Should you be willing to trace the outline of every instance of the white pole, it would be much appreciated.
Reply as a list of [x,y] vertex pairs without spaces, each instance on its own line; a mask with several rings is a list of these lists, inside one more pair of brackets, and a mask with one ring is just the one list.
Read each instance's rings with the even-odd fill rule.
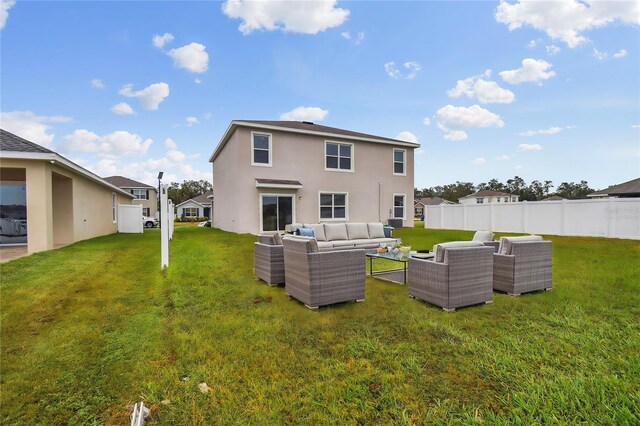
[[162,184],[160,187],[160,209],[162,213],[160,222],[161,232],[161,269],[168,267],[169,263],[169,223],[168,204],[168,196],[167,191],[168,185]]

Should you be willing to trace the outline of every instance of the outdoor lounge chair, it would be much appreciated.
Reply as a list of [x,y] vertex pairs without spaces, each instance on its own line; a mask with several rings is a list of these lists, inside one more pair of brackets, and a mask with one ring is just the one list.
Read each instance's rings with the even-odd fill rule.
[[441,307],[446,311],[452,311],[458,308],[483,303],[491,303],[493,295],[493,247],[484,246],[481,242],[467,242],[438,243],[433,261],[414,258],[409,258],[408,271],[408,290],[410,296]]
[[350,301],[363,301],[365,297],[365,250],[358,249],[318,252],[316,240],[312,238],[296,237],[288,237],[283,240],[285,268],[285,291],[291,297],[300,301],[310,308],[315,309],[321,306]]
[[274,286],[285,282],[284,260],[284,254],[282,240],[273,235],[261,235],[258,242],[254,243],[254,269],[256,277],[264,281],[270,285]]
[[528,292],[539,290],[552,290],[552,241],[543,241],[541,236],[526,236],[522,237],[501,237],[499,252],[494,255],[493,289],[516,296]]

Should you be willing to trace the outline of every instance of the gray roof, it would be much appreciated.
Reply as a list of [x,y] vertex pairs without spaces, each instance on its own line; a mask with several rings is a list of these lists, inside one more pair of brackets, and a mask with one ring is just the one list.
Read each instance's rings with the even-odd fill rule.
[[563,200],[567,199],[556,195],[555,196],[551,196],[543,199],[540,201],[556,201]]
[[270,184],[285,185],[300,186],[302,185],[299,181],[295,180],[272,179],[257,178],[256,177],[256,182],[262,184]]
[[22,152],[43,153],[53,153],[55,152],[20,137],[3,129],[0,129],[0,151]]
[[426,206],[438,205],[443,204],[455,204],[455,203],[445,199],[438,197],[427,197],[425,198],[421,198],[417,200],[415,200],[419,202]]
[[122,188],[139,188],[152,189],[156,189],[155,187],[147,184],[143,183],[121,176],[111,176],[103,178],[103,179],[116,186]]
[[213,195],[213,191],[207,191],[205,193],[191,199],[194,201],[201,204],[210,204],[212,199],[208,198],[208,197]]
[[588,196],[615,195],[629,196],[630,195],[640,195],[640,177],[623,183],[611,186],[603,190],[598,191],[588,194]]

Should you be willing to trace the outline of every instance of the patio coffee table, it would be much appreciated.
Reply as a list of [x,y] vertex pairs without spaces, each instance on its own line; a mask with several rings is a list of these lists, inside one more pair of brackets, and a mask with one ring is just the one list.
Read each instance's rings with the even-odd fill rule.
[[[432,259],[434,254],[428,253],[417,253],[416,251],[412,251],[407,255],[400,253],[396,255],[389,253],[379,253],[376,251],[370,251],[365,254],[369,261],[369,275],[381,279],[402,284],[407,284],[407,265],[409,257],[413,257],[423,259]],[[373,259],[384,259],[396,262],[402,263],[402,267],[395,269],[389,269],[378,271],[373,271]]]

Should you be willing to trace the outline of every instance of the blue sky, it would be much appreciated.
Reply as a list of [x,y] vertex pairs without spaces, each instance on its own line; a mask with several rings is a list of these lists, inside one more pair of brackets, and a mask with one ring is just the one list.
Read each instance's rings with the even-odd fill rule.
[[556,3],[514,2],[267,2],[34,2],[1,0],[1,127],[55,150],[102,176],[121,174],[153,184],[157,171],[163,169],[170,179],[211,179],[209,157],[231,120],[291,117],[383,136],[415,139],[422,145],[415,158],[415,185],[421,188],[463,180],[478,183],[494,177],[503,180],[519,175],[526,180],[587,181],[598,189],[640,176],[640,7],[637,2],[579,3],[573,0]]

